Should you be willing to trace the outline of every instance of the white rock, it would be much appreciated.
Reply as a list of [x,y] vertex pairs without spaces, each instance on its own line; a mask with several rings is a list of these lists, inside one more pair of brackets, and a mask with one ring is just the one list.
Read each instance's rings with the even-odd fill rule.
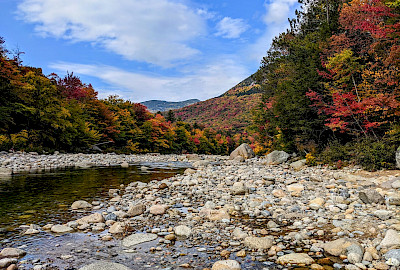
[[189,237],[191,235],[192,231],[190,228],[184,225],[180,225],[180,226],[175,227],[174,231],[175,233],[175,235],[180,236]]
[[109,233],[114,234],[120,234],[124,233],[125,229],[125,223],[119,222],[115,222],[109,229]]
[[86,201],[82,200],[78,200],[80,201],[76,201],[71,205],[71,209],[74,210],[90,208],[92,207],[92,205]]
[[248,144],[244,143],[241,145],[233,151],[230,155],[230,159],[234,159],[239,156],[243,157],[245,159],[253,158],[255,155],[254,151],[252,149]]
[[158,204],[151,206],[149,210],[151,214],[156,215],[161,215],[165,214],[165,213],[168,208],[168,206],[167,205],[163,205]]
[[290,156],[289,154],[283,151],[274,151],[267,155],[265,164],[266,163],[268,165],[278,165],[287,161]]
[[129,248],[138,244],[140,244],[146,242],[152,241],[156,239],[157,239],[157,235],[155,234],[139,233],[135,233],[137,234],[133,234],[127,237],[122,240],[122,245],[125,247]]
[[78,270],[129,270],[131,269],[121,264],[103,261],[101,262],[99,262],[88,265],[81,268]]
[[213,264],[212,269],[213,270],[241,270],[241,266],[240,266],[239,262],[238,262],[234,260],[221,260],[223,261],[218,261]]
[[63,225],[55,225],[51,227],[51,231],[54,233],[61,233],[59,234],[69,233],[74,231],[71,227]]
[[398,232],[394,230],[390,229],[386,232],[384,239],[380,242],[381,247],[388,248],[399,246],[400,246],[400,236]]
[[269,237],[246,237],[244,240],[244,245],[250,248],[255,249],[265,250],[271,248],[273,244],[274,240],[272,236],[267,236]]
[[7,258],[17,258],[22,257],[26,255],[26,252],[24,250],[16,248],[4,248],[0,253],[0,257]]
[[291,254],[284,255],[278,258],[277,263],[280,264],[284,265],[289,264],[304,264],[309,265],[313,263],[314,263],[314,259],[311,258],[308,254],[302,253],[289,253]]

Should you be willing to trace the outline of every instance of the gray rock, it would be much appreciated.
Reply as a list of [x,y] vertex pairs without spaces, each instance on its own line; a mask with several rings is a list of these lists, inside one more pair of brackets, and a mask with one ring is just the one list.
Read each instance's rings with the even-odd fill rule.
[[246,237],[244,240],[244,245],[250,248],[254,249],[258,249],[265,250],[271,248],[273,244],[274,240],[272,236],[267,236],[269,237]]
[[344,238],[340,238],[342,239],[339,239],[329,242],[323,244],[322,247],[328,254],[335,256],[345,255],[346,251],[346,249],[354,244],[358,244],[353,240],[348,239]]
[[105,221],[111,220],[116,221],[117,221],[117,216],[113,213],[109,213],[109,214],[105,216]]
[[383,210],[378,210],[374,212],[374,215],[379,218],[383,220],[386,220],[392,217],[392,213],[391,211]]
[[399,262],[400,260],[400,249],[394,249],[390,250],[384,254],[385,259],[388,259],[393,258],[398,260]]
[[289,154],[283,151],[274,151],[267,155],[266,160],[266,164],[269,165],[278,165],[287,161],[290,156]]
[[234,195],[243,195],[245,194],[247,190],[245,184],[242,182],[235,182],[231,188],[231,194]]
[[381,241],[380,246],[386,248],[397,247],[399,246],[400,248],[400,236],[398,232],[394,230],[390,229],[386,232],[384,239]]
[[13,170],[10,168],[0,168],[0,176],[9,176],[13,174]]
[[396,194],[397,195],[391,195],[387,197],[387,203],[390,205],[394,205],[399,206],[400,204],[400,196]]
[[125,223],[119,222],[115,222],[109,229],[109,233],[114,234],[121,234],[125,232],[125,225],[126,227]]
[[314,263],[314,259],[311,258],[308,254],[302,253],[293,253],[285,255],[284,255],[278,258],[277,263],[280,264],[285,265],[290,263],[291,264],[302,264],[309,265],[313,263]]
[[24,235],[29,235],[38,234],[41,232],[37,229],[34,229],[31,228],[27,229],[24,233]]
[[196,168],[201,167],[205,167],[211,164],[211,162],[207,160],[200,160],[195,162],[194,161],[193,166]]
[[230,159],[234,159],[239,156],[243,157],[245,159],[253,158],[255,155],[254,151],[252,149],[248,144],[244,143],[241,145],[233,151],[230,155]]
[[26,252],[24,250],[16,248],[4,248],[0,253],[0,257],[7,258],[18,258],[22,257],[26,255]]
[[93,213],[95,214],[90,214],[92,215],[85,216],[77,220],[78,224],[86,224],[97,223],[101,223],[105,221],[103,215],[99,213]]
[[82,209],[91,208],[92,206],[91,204],[86,201],[82,200],[78,200],[80,201],[76,201],[71,205],[71,209],[75,210]]
[[17,263],[17,259],[13,258],[2,258],[4,259],[0,259],[0,268],[6,268],[10,265],[12,264],[16,264]]
[[189,237],[191,235],[192,231],[190,228],[184,225],[180,225],[180,226],[175,227],[174,231],[175,233],[175,235],[180,236]]
[[135,234],[133,234],[127,237],[122,240],[122,244],[124,247],[128,247],[128,248],[142,243],[152,241],[156,239],[157,239],[157,235],[155,234],[137,233]]
[[83,267],[78,270],[129,270],[131,269],[121,264],[103,261],[95,263]]
[[306,165],[306,159],[302,159],[304,160],[301,160],[294,162],[290,164],[290,167],[296,170],[300,170],[302,168]]
[[238,262],[234,260],[221,260],[223,261],[218,261],[213,264],[212,269],[213,270],[241,270],[241,266],[240,266],[239,262]]
[[347,256],[348,261],[353,264],[359,263],[361,262],[363,257],[356,253],[348,253]]
[[400,147],[399,147],[396,152],[395,154],[396,164],[397,168],[400,168]]
[[123,168],[128,168],[129,166],[128,162],[123,162],[119,165]]
[[166,210],[168,209],[168,205],[157,204],[152,206],[151,206],[149,210],[151,214],[156,215],[161,215],[165,214]]
[[396,189],[400,188],[400,179],[397,179],[397,178],[391,183],[391,187],[395,189]]
[[384,204],[385,200],[383,196],[377,191],[373,189],[370,189],[363,192],[360,192],[359,195],[360,200],[367,204],[375,203],[380,204]]
[[140,215],[144,213],[146,209],[146,206],[143,204],[137,204],[139,205],[134,205],[129,208],[128,213],[127,211],[128,216],[132,217]]
[[55,225],[51,227],[51,231],[54,233],[61,233],[59,234],[69,233],[74,231],[71,227],[63,225]]

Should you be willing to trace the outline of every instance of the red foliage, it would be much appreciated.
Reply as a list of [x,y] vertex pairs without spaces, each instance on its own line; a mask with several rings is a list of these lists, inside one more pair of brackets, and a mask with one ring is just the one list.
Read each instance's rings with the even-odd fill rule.
[[75,76],[72,71],[72,73],[68,73],[64,78],[57,77],[59,76],[54,73],[50,75],[50,79],[56,83],[61,93],[65,98],[70,99],[80,100],[87,99],[97,99],[97,93],[94,89],[91,84],[84,84],[79,77]]

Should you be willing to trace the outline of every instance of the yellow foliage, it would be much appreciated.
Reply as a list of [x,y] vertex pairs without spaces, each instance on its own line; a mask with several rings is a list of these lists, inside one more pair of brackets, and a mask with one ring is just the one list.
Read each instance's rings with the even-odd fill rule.
[[23,130],[18,133],[15,134],[11,134],[11,140],[13,144],[13,145],[17,146],[24,147],[26,143],[28,140],[29,135],[27,130]]
[[307,153],[309,154],[306,154],[306,162],[307,164],[312,166],[315,165],[316,165],[316,159],[311,153]]
[[9,138],[8,137],[4,135],[0,135],[0,148],[4,145],[10,142]]
[[132,140],[129,140],[127,143],[126,148],[130,150],[133,153],[139,153],[140,151],[139,147],[139,143],[138,142],[134,143],[133,144]]

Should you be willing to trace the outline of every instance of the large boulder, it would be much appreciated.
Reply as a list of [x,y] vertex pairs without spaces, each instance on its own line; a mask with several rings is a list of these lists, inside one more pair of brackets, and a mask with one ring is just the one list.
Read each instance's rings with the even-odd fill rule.
[[377,191],[373,189],[370,189],[359,193],[359,197],[361,201],[367,204],[377,203],[378,204],[383,204],[385,201],[384,197]]
[[290,155],[287,153],[283,151],[274,151],[272,152],[266,156],[266,162],[264,162],[268,165],[277,165],[281,164],[285,162],[289,159]]
[[255,154],[251,147],[248,144],[244,143],[241,145],[233,151],[230,155],[230,159],[234,159],[239,156],[244,157],[242,158],[247,159],[255,157]]

